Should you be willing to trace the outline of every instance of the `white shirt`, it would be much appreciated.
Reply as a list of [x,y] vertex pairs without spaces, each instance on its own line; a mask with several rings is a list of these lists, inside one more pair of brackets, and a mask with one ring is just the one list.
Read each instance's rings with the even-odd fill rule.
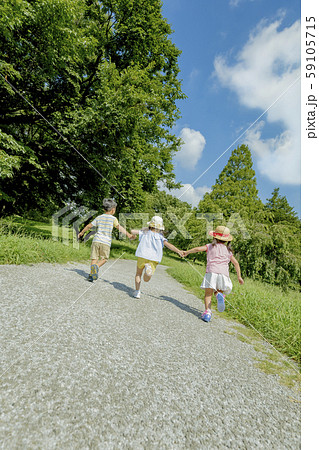
[[140,229],[139,234],[139,244],[137,249],[135,255],[152,261],[161,262],[163,255],[163,250],[164,242],[168,240],[160,233],[149,230],[144,231]]

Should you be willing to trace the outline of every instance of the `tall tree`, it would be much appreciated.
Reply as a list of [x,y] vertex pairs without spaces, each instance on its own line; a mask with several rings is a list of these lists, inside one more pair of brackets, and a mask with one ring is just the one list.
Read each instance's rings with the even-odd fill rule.
[[266,211],[270,213],[270,220],[274,223],[284,222],[292,224],[296,224],[296,225],[300,223],[298,216],[293,207],[290,206],[286,197],[285,196],[281,196],[279,192],[279,188],[275,188],[272,193],[271,198],[267,199],[265,206]]
[[242,145],[234,149],[227,163],[214,184],[210,193],[206,193],[203,199],[199,204],[198,208],[200,212],[211,212],[222,213],[226,220],[234,213],[238,214],[243,218],[250,217],[263,209],[262,203],[258,196],[257,184],[250,150],[247,145]]
[[[178,57],[180,52],[170,40],[171,28],[161,15],[161,0],[45,0],[39,1],[9,0],[0,5],[0,72],[2,76],[0,80],[0,170],[6,173],[1,182],[1,203],[6,212],[22,212],[33,207],[43,209],[48,205],[61,205],[67,198],[93,206],[105,195],[115,196],[123,207],[132,208],[142,203],[146,192],[156,191],[157,181],[162,179],[170,186],[174,185],[172,157],[179,146],[179,140],[169,131],[179,116],[176,101],[184,97],[178,78]],[[34,106],[72,145],[58,135],[30,105]],[[6,83],[4,76],[11,84]]]

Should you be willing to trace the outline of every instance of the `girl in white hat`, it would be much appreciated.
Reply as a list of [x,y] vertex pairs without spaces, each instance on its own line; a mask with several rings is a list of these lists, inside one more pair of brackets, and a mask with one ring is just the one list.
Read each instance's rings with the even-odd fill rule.
[[145,269],[144,276],[143,278],[145,282],[149,282],[157,266],[162,260],[163,252],[163,245],[181,256],[182,256],[183,252],[167,241],[163,234],[164,229],[163,220],[160,216],[155,216],[147,223],[148,227],[141,230],[131,230],[131,234],[135,235],[139,234],[139,244],[135,254],[138,258],[135,279],[135,287],[136,289],[133,295],[136,298],[140,298],[140,287],[143,270]]
[[242,278],[239,264],[233,255],[230,248],[230,243],[233,239],[228,228],[223,226],[219,226],[208,234],[214,238],[211,244],[207,244],[201,247],[196,247],[182,253],[184,257],[189,254],[203,251],[207,251],[207,263],[206,272],[202,283],[201,288],[205,289],[205,310],[201,317],[204,321],[209,322],[212,316],[211,303],[212,295],[215,294],[217,301],[217,308],[219,312],[223,312],[225,309],[225,295],[228,295],[232,290],[232,283],[229,276],[229,265],[230,261],[234,265],[239,283],[243,284],[244,282]]

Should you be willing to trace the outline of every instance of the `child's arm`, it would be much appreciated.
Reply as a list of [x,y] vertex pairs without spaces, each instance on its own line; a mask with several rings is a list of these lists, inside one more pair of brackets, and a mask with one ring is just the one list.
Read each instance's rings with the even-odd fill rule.
[[207,251],[207,247],[206,246],[202,246],[200,247],[196,247],[183,252],[183,256],[187,256],[191,253],[195,253],[203,251],[207,252],[205,251]]
[[147,227],[145,227],[141,229],[135,229],[131,230],[131,234],[136,235],[138,235],[140,231],[147,231],[150,229]]
[[90,223],[84,227],[81,232],[78,233],[78,238],[81,238],[84,234],[87,231],[93,227],[92,223]]
[[242,279],[241,274],[240,266],[238,262],[234,256],[232,256],[230,260],[233,264],[235,268],[237,275],[238,280],[240,284],[244,284],[244,280]]
[[120,233],[124,234],[130,239],[135,239],[136,235],[134,235],[130,233],[123,227],[119,224],[115,227],[120,231]]
[[165,247],[166,247],[172,251],[176,252],[180,257],[183,257],[183,251],[180,250],[172,244],[167,241],[166,239],[164,242]]

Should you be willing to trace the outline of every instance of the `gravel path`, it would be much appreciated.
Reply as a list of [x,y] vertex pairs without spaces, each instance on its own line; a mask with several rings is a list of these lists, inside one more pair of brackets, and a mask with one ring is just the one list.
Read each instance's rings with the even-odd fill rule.
[[128,260],[110,261],[102,269],[100,279],[92,284],[86,280],[88,265],[82,264],[18,266],[0,266],[1,312],[1,385],[0,440],[3,449],[273,449],[300,449],[300,405],[296,392],[279,384],[277,377],[265,374],[254,366],[256,354],[254,347],[226,333],[232,322],[216,317],[208,324],[198,319],[203,303],[166,274],[164,266],[159,266],[151,283],[142,285],[142,297],[138,300],[131,297],[136,263]]

